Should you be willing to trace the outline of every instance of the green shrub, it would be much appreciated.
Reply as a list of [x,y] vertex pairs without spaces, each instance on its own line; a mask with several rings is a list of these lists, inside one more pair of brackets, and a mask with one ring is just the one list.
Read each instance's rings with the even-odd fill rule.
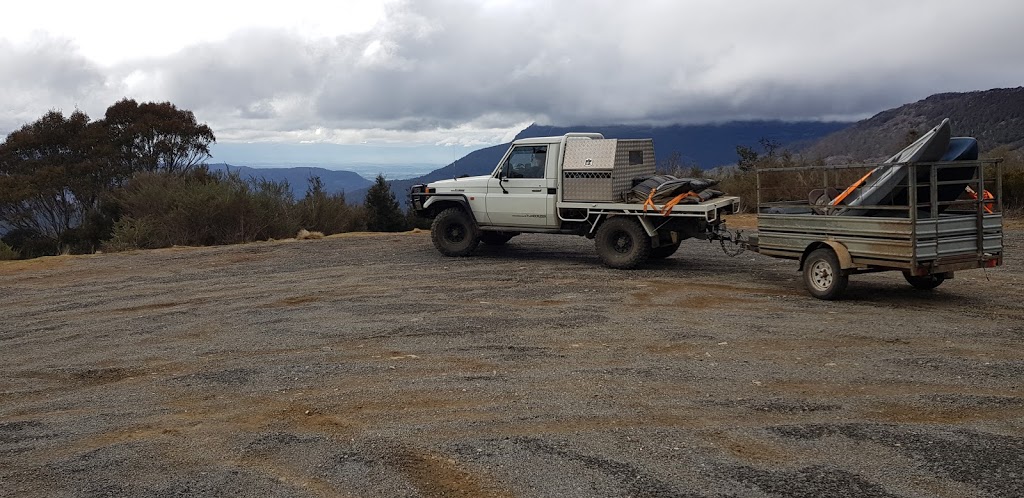
[[101,249],[105,252],[116,252],[157,247],[155,244],[154,231],[149,222],[144,219],[138,219],[130,217],[124,217],[115,223],[110,240],[106,241],[101,245]]
[[1003,166],[1003,187],[1002,189],[1004,209],[1019,212],[1024,210],[1024,161],[1019,154],[1016,158],[1006,161]]
[[173,245],[211,245],[241,243],[259,240],[291,238],[301,229],[332,234],[366,229],[366,215],[362,207],[348,205],[343,194],[327,194],[319,178],[311,179],[305,197],[296,203],[287,183],[262,180],[248,182],[236,174],[211,173],[203,168],[183,174],[149,173],[136,176],[113,197],[122,219],[114,225],[110,240],[103,246],[108,250],[166,247]]
[[[806,184],[811,175],[805,172],[764,173],[764,171],[779,168],[789,168],[807,165],[805,161],[795,156],[774,140],[763,138],[758,142],[763,152],[758,152],[755,148],[741,145],[736,146],[738,159],[737,164],[729,167],[717,168],[710,176],[720,181],[717,188],[728,195],[740,197],[743,213],[756,211],[758,200],[758,190],[760,186],[761,202],[768,202],[786,200],[806,199],[808,190]],[[820,188],[821,180],[819,179],[814,182],[815,188]],[[757,171],[762,171],[759,187]]]
[[240,204],[244,205],[243,219],[247,218],[249,223],[238,235],[243,241],[262,240],[285,238],[289,235],[293,235],[300,227],[296,221],[293,212],[294,201],[290,187],[286,182],[277,182],[260,180],[253,183],[248,192],[248,198],[242,198]]
[[361,209],[347,204],[344,193],[328,194],[324,189],[323,184],[319,177],[311,177],[309,183],[305,197],[295,204],[294,211],[296,221],[302,228],[312,231],[319,231],[327,235],[355,231],[361,231],[366,229],[366,222]]
[[[1007,147],[1000,147],[984,155],[986,159],[1000,159],[1003,173],[1003,180],[1001,196],[1004,210],[1019,215],[1024,211],[1024,149],[1011,150]],[[988,167],[986,171],[986,190],[995,191],[994,181],[996,172],[996,167]]]
[[19,251],[13,248],[2,241],[0,241],[0,260],[13,260],[20,259],[21,255]]
[[415,210],[411,206],[405,211],[406,225],[411,229],[416,229],[429,230],[432,225],[432,219],[427,218],[417,215]]
[[370,231],[395,232],[408,230],[406,214],[402,212],[395,196],[383,175],[379,174],[376,178],[374,185],[369,188],[363,205],[367,221],[367,229]]
[[114,197],[123,216],[115,227],[110,247],[129,247],[149,248],[176,245],[216,245],[292,237],[299,228],[291,214],[294,202],[287,184],[264,181],[249,183],[236,174],[211,173],[202,168],[185,174],[149,173],[136,176]]
[[741,198],[741,210],[744,212],[751,212],[755,209],[757,200],[756,177],[754,171],[741,171],[737,169],[729,169],[731,170],[722,171],[712,176],[719,180],[719,184],[713,188],[721,191],[727,195],[733,196],[737,196]]
[[4,235],[2,242],[16,251],[22,259],[29,259],[38,257],[55,255],[59,253],[59,248],[57,242],[52,238],[41,236],[37,233],[31,230],[21,229],[14,229]]

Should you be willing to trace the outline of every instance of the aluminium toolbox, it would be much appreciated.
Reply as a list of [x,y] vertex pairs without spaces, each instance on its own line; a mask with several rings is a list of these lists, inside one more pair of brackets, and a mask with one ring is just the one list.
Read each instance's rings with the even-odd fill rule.
[[633,187],[635,180],[640,180],[655,175],[655,163],[653,139],[589,139],[587,140],[569,140],[566,144],[562,172],[562,201],[624,202],[626,193]]

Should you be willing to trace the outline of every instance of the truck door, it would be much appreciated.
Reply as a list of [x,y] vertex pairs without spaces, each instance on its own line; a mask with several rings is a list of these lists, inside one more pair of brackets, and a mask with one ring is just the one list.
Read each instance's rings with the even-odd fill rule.
[[488,183],[486,206],[491,224],[505,226],[542,227],[558,226],[554,214],[555,197],[554,184],[548,177],[554,178],[555,162],[555,154],[548,154],[549,145],[531,145],[516,145]]

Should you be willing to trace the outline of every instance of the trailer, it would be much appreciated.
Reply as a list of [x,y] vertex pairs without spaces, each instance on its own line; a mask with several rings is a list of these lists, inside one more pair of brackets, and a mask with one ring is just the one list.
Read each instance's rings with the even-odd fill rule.
[[[744,242],[749,248],[763,255],[797,261],[807,290],[815,297],[828,300],[841,298],[851,275],[889,271],[900,271],[908,283],[918,289],[931,290],[952,278],[957,271],[1000,266],[1003,260],[1002,167],[998,160],[956,160],[935,162],[895,162],[833,166],[766,168],[757,170],[757,234]],[[867,178],[871,175],[888,179],[887,196],[873,196],[876,203],[851,205],[833,202],[843,184],[850,193],[874,186],[848,182],[853,178]]]

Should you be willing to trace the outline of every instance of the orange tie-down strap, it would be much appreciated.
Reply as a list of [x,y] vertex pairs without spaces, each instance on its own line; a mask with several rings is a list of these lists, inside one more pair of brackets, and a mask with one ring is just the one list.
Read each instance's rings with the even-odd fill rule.
[[[673,207],[688,197],[693,197],[700,200],[700,195],[692,191],[689,191],[678,195],[666,203],[660,210],[661,214],[667,217],[671,212]],[[643,209],[645,213],[650,208],[659,212],[659,210],[652,200],[656,192],[656,188],[653,188],[648,197],[643,204]]]
[[839,195],[831,201],[830,205],[835,206],[839,204],[855,190],[863,184],[878,168],[874,168],[866,174],[860,179],[856,182],[851,185]]
[[[991,206],[993,204],[992,199],[993,201],[994,197],[992,193],[986,189],[983,192],[983,207],[986,212],[990,214],[994,213],[994,212]],[[966,190],[973,200],[977,200],[978,198],[976,191],[972,188],[969,185]]]
[[668,217],[673,207],[678,204],[685,199],[689,197],[693,197],[700,200],[700,195],[692,191],[686,192],[675,197],[664,205],[661,211],[662,215]]
[[653,202],[653,198],[656,192],[656,188],[652,188],[650,193],[648,197],[643,204],[643,209],[645,213],[649,207],[652,209],[657,210],[657,208]]

